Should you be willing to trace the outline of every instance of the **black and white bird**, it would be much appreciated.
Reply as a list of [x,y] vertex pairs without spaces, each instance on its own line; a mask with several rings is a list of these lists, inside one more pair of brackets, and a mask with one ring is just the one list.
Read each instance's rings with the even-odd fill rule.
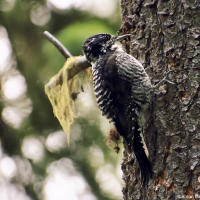
[[144,185],[148,182],[152,175],[152,168],[148,156],[148,151],[143,136],[143,131],[146,121],[146,116],[151,103],[151,89],[152,87],[150,79],[141,63],[132,56],[126,53],[116,42],[125,39],[131,35],[113,36],[109,34],[101,33],[88,38],[83,45],[83,50],[87,59],[92,65],[92,69],[94,89],[98,105],[103,115],[107,117],[111,123],[113,123],[120,135],[124,138],[124,142],[128,144],[128,140],[132,140],[132,147],[128,148],[133,151],[138,162],[141,172],[141,178]]

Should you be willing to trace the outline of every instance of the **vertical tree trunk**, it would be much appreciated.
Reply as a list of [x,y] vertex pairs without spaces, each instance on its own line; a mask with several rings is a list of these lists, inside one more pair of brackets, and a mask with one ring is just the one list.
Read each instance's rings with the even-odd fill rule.
[[152,116],[154,125],[145,133],[145,137],[149,151],[154,173],[153,179],[149,183],[147,187],[142,187],[140,183],[140,174],[138,170],[137,162],[132,162],[129,154],[124,149],[124,158],[122,166],[125,185],[123,190],[124,200],[139,200],[143,199],[147,200],[190,199],[200,199],[200,0],[121,0],[122,24],[119,33],[132,33],[131,43],[126,46],[128,52],[142,62],[147,72],[150,76],[153,84],[162,79],[166,71],[172,70],[168,78],[176,84],[165,84],[161,86],[159,92],[155,95]]

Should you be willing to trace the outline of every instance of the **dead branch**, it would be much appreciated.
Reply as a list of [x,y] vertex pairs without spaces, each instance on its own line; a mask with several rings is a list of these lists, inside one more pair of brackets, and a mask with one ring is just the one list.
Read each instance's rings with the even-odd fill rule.
[[[77,74],[83,70],[84,70],[89,67],[91,67],[90,63],[89,63],[85,57],[86,56],[80,56],[75,62],[73,68],[70,69],[68,73],[68,80],[69,80],[75,76]],[[50,33],[48,31],[44,31],[44,33],[43,33],[46,38],[60,51],[62,55],[66,58],[72,57],[72,55],[64,45]]]

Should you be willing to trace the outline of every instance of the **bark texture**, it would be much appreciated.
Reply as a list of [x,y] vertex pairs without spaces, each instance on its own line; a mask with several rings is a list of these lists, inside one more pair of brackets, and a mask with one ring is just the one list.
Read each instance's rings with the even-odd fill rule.
[[168,78],[176,85],[164,84],[155,95],[151,126],[145,134],[145,137],[150,154],[150,159],[153,165],[154,177],[149,183],[147,187],[142,187],[140,183],[140,175],[137,163],[124,149],[124,159],[122,165],[123,177],[125,184],[123,191],[124,200],[151,200],[200,199],[200,0],[121,0],[122,24],[120,33],[128,33],[132,34],[131,42],[126,44],[127,51],[142,62],[151,78],[153,84],[162,79],[166,71],[172,70]]

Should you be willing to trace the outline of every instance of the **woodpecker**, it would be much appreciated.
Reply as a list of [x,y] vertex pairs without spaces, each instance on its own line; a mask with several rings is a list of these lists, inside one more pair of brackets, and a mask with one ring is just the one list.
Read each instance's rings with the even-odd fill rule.
[[127,54],[117,42],[125,39],[131,35],[128,34],[120,36],[114,36],[106,33],[102,33],[90,37],[84,42],[83,49],[85,55],[88,61],[91,63],[92,67],[93,80],[94,90],[98,106],[104,116],[106,116],[111,123],[113,123],[119,133],[123,137],[125,145],[131,143],[127,141],[131,141],[132,146],[128,146],[129,150],[133,151],[139,165],[141,173],[141,180],[144,185],[146,185],[152,176],[152,168],[148,156],[148,151],[145,142],[144,143],[143,131],[147,120],[145,119],[148,114],[148,111],[151,104],[151,89],[152,87],[150,79],[141,63],[131,55]]

